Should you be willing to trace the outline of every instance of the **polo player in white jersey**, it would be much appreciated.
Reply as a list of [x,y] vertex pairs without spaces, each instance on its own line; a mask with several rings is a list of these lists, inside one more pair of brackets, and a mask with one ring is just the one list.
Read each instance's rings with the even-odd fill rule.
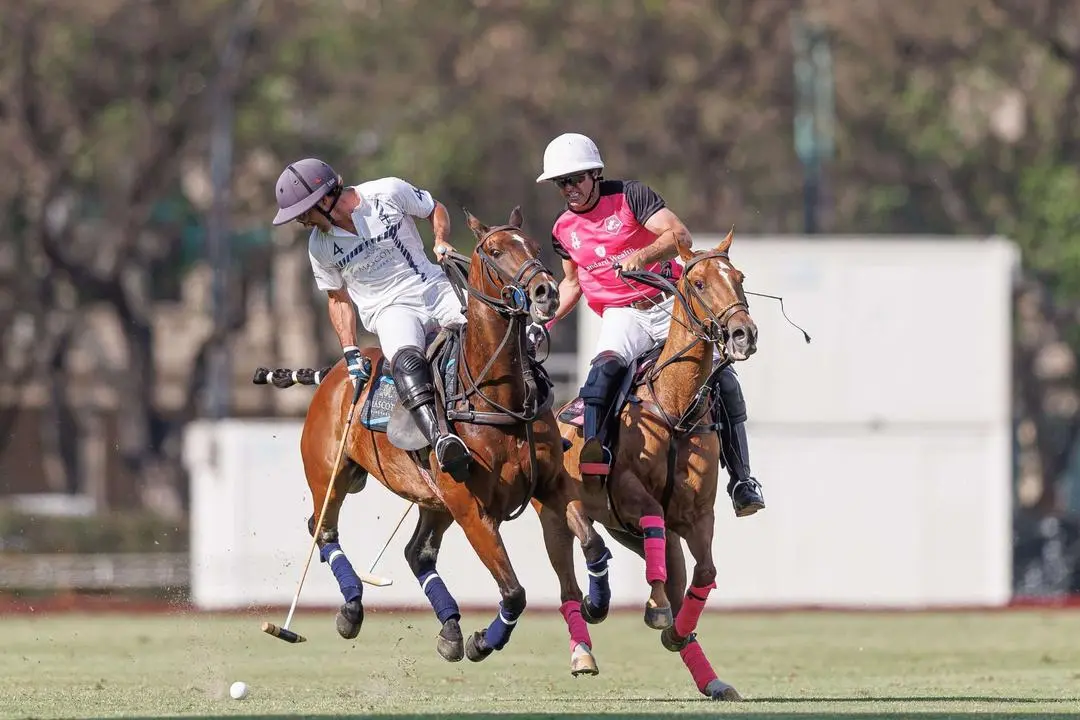
[[465,318],[462,307],[442,269],[428,258],[414,218],[423,218],[432,224],[435,251],[440,261],[452,247],[448,242],[450,222],[446,208],[426,191],[394,176],[345,187],[340,176],[324,161],[309,157],[288,165],[276,183],[276,196],[279,209],[273,221],[274,226],[296,221],[310,230],[309,256],[317,287],[328,294],[330,319],[342,347],[350,377],[355,385],[364,378],[356,331],[357,313],[364,327],[376,334],[401,400],[434,449],[440,468],[463,481],[470,462],[470,451],[455,433],[440,434],[431,370],[425,356],[427,336],[441,328],[463,327]]

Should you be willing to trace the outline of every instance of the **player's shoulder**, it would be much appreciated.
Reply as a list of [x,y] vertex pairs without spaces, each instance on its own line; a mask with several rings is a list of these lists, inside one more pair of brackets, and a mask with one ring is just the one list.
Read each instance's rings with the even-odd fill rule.
[[386,176],[365,181],[356,186],[357,190],[363,195],[367,196],[378,195],[391,195],[399,191],[404,187],[411,185],[399,177],[393,176]]
[[634,179],[619,179],[617,180],[603,180],[600,185],[600,195],[603,196],[620,194],[630,196],[641,193],[655,193],[656,191],[646,183],[642,181]]
[[599,189],[599,193],[600,197],[606,197],[616,195],[625,194],[627,187],[627,182],[631,183],[636,182],[617,179],[605,179],[600,182]]
[[328,261],[330,256],[330,247],[331,237],[321,231],[317,228],[312,228],[308,238],[308,249],[310,254],[319,261]]

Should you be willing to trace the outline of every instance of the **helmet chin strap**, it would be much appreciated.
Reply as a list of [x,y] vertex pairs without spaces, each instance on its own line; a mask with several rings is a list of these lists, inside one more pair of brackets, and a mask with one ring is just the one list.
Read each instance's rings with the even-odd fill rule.
[[321,214],[333,225],[334,221],[331,214],[341,197],[342,193],[340,192],[334,195],[330,207],[327,209],[323,209],[320,204],[316,204],[315,209]]
[[595,205],[599,192],[599,181],[594,171],[590,171],[590,176],[593,182],[593,186],[588,197],[584,203],[582,203],[582,208],[588,208],[576,212],[587,212]]

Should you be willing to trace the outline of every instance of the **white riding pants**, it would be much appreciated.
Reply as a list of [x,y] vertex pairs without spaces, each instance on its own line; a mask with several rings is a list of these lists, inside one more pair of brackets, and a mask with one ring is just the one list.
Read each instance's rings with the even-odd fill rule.
[[446,286],[429,289],[425,295],[426,309],[405,305],[391,305],[382,310],[376,318],[372,329],[377,336],[389,369],[397,352],[402,348],[411,345],[426,350],[429,339],[433,339],[440,329],[457,327],[465,325],[465,317],[456,294]]
[[666,340],[670,325],[674,296],[670,296],[655,306],[642,310],[630,307],[608,308],[603,313],[599,335],[593,354],[594,358],[602,352],[608,351],[617,354],[627,366],[635,358],[661,344]]

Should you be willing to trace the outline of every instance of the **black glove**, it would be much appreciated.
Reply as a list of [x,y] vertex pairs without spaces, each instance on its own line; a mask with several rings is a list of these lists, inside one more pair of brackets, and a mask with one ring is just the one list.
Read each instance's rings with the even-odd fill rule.
[[360,353],[359,347],[354,346],[343,347],[343,352],[349,376],[355,389],[359,384],[366,382],[370,377],[370,373],[368,367]]

